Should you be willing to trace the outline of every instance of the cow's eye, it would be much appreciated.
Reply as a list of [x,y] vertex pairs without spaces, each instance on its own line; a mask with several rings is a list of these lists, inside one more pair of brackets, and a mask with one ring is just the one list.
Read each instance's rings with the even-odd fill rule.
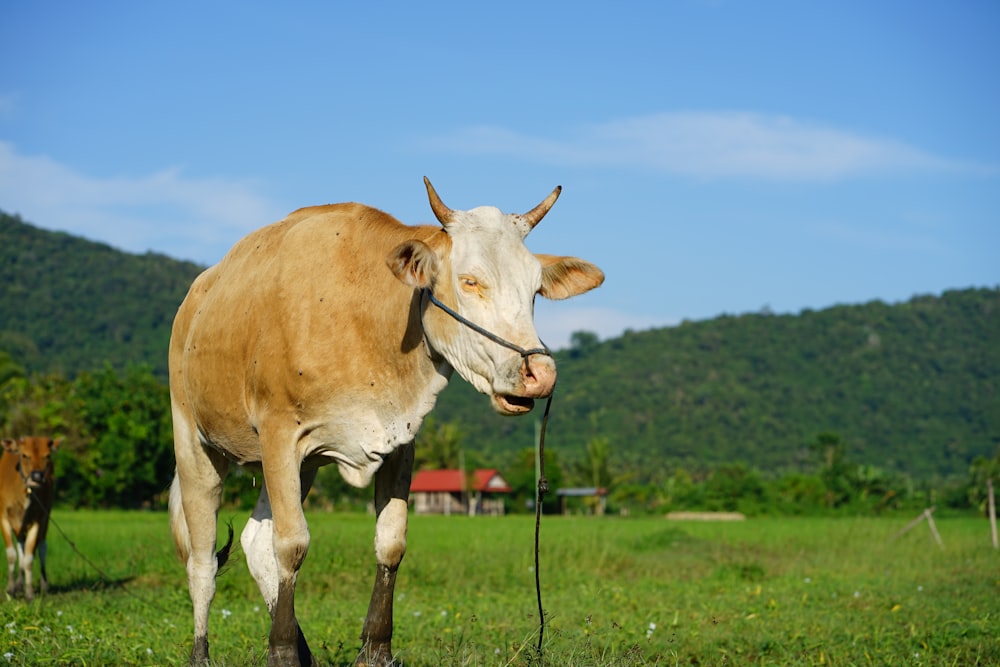
[[459,279],[460,284],[463,289],[470,292],[474,292],[479,290],[479,284],[476,278],[466,275],[462,275]]

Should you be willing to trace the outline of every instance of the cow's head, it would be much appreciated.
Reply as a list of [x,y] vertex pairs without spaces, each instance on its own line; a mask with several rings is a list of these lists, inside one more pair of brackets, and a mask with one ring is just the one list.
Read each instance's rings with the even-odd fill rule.
[[52,454],[56,451],[61,441],[43,437],[31,436],[17,439],[3,439],[3,448],[14,455],[17,459],[17,469],[21,477],[29,488],[37,488],[53,478]]
[[[566,299],[599,286],[605,277],[599,268],[578,258],[531,254],[523,240],[546,214],[561,193],[559,186],[533,210],[523,214],[506,214],[493,207],[480,207],[465,211],[445,207],[428,179],[424,179],[432,210],[446,232],[446,241],[434,248],[418,239],[403,243],[391,252],[386,262],[399,280],[412,287],[430,290],[435,297],[469,321],[524,350],[543,348],[532,320],[535,294],[552,299]],[[528,412],[533,408],[533,399],[551,395],[557,374],[553,358],[544,352],[524,357],[424,302],[424,332],[430,344],[476,389],[491,396],[494,408],[501,414],[513,415]]]

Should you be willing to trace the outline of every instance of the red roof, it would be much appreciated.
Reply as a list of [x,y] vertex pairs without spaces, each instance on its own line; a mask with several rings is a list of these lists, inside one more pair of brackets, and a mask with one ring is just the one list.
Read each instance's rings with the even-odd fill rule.
[[[411,492],[441,492],[458,493],[464,491],[463,474],[461,470],[420,470],[414,476],[411,483]],[[467,490],[503,493],[510,493],[512,489],[505,480],[501,477],[496,469],[479,469],[474,472],[470,480],[471,488]]]

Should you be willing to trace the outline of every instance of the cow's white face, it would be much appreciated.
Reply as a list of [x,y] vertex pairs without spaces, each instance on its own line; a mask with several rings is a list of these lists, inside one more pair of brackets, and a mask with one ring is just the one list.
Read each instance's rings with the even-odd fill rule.
[[[420,241],[411,241],[395,249],[388,259],[389,266],[400,280],[415,287],[432,289],[435,296],[463,317],[524,350],[543,348],[532,320],[535,294],[562,299],[589,290],[603,283],[603,272],[583,260],[531,254],[523,240],[555,201],[558,189],[537,208],[524,215],[506,214],[493,207],[481,207],[466,211],[447,210],[427,181],[431,205],[451,241],[445,256],[440,256]],[[532,354],[526,359],[425,302],[424,329],[429,342],[463,378],[481,392],[490,396],[495,409],[502,414],[513,415],[531,411],[534,399],[550,396],[556,381],[555,361],[546,354]]]

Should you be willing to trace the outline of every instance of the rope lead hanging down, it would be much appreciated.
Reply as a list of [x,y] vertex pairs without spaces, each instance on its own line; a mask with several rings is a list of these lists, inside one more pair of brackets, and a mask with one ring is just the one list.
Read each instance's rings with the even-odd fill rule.
[[[541,596],[539,552],[539,538],[541,514],[544,496],[549,490],[544,471],[544,442],[552,399],[555,387],[554,386],[547,400],[539,435],[537,452],[538,480],[536,495],[535,540],[534,548],[535,564],[535,580],[539,619],[539,633],[537,649],[540,656],[542,652],[545,620]],[[551,351],[543,345],[539,348],[525,349],[501,337],[469,320],[437,299],[430,289],[424,288],[421,292],[421,299],[425,294],[430,302],[457,321],[494,342],[518,353],[523,359],[526,369],[530,371],[529,358],[534,355],[552,356]]]
[[537,453],[537,462],[539,474],[536,495],[535,538],[534,548],[535,566],[535,581],[539,620],[539,632],[537,648],[538,654],[542,654],[545,620],[541,594],[539,546],[540,521],[544,496],[549,490],[544,468],[544,442],[552,399],[554,392],[554,388],[547,400],[539,435]]

